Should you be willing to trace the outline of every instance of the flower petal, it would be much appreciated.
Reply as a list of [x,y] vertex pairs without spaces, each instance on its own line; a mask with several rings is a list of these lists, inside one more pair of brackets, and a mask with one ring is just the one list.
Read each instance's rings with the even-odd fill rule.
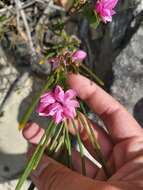
[[48,106],[48,103],[51,104],[55,102],[54,94],[52,92],[48,92],[44,94],[40,97],[40,102],[43,103],[47,103]]
[[117,6],[118,0],[105,0],[105,4],[104,2],[105,8],[111,9],[110,10],[114,8],[115,8],[116,4]]
[[63,112],[66,118],[71,119],[72,119],[76,116],[76,112],[75,108],[64,107],[63,110]]
[[76,108],[79,107],[79,104],[77,100],[76,99],[76,93],[74,90],[70,89],[65,92],[64,91],[59,85],[57,85],[54,91],[55,92],[50,91],[41,96],[39,105],[37,109],[38,114],[41,116],[47,116],[45,117],[51,116],[54,121],[58,124],[61,122],[66,118],[74,118],[76,115]]
[[68,100],[64,102],[64,106],[74,108],[79,107],[79,104],[77,100]]
[[104,23],[110,22],[112,21],[112,17],[115,13],[115,11],[113,10],[115,7],[118,1],[119,0],[101,0],[97,1],[97,2],[95,6],[95,9],[98,14],[99,14],[101,18]]
[[64,100],[75,98],[77,94],[75,90],[70,89],[66,91],[64,96]]
[[62,103],[64,100],[64,92],[62,88],[58,85],[57,85],[54,92],[54,96],[57,101]]
[[78,61],[82,61],[86,58],[87,54],[85,51],[81,50],[77,50],[77,51],[73,53],[72,58],[73,63],[74,62]]
[[51,105],[48,107],[49,115],[51,116],[53,116],[57,113],[55,112],[62,111],[62,107],[59,103],[55,103]]
[[57,111],[57,112],[54,116],[53,118],[55,122],[55,123],[59,124],[60,122],[64,120],[63,110],[61,110]]

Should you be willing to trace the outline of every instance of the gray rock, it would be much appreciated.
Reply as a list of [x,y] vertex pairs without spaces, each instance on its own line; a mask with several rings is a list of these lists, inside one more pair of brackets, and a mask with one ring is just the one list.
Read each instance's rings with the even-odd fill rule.
[[113,96],[117,98],[135,117],[142,126],[143,126],[143,26],[142,24],[127,46],[120,54],[116,59],[114,65],[113,64],[114,78],[114,82],[111,89]]
[[93,68],[96,73],[105,83],[106,87],[110,87],[113,77],[112,69],[112,65],[113,61],[123,48],[125,48],[128,43],[138,28],[140,24],[143,17],[143,1],[141,0],[133,0],[127,1],[121,0],[118,2],[118,6],[116,11],[117,13],[113,18],[113,22],[107,25],[100,25],[100,27],[96,30],[92,28],[90,28],[88,33],[85,38],[86,40],[86,44],[88,44],[88,51],[92,56],[93,57],[89,59],[90,63],[87,63]]
[[[82,42],[82,48],[88,52],[88,58],[87,62],[94,70],[99,77],[105,82],[106,86],[110,85],[112,80],[112,64],[113,60],[126,45],[136,31],[139,24],[142,16],[143,6],[143,0],[129,0],[131,1],[120,0],[118,4],[117,10],[117,14],[113,18],[113,22],[107,25],[103,24],[96,30],[90,27],[88,22],[81,15],[73,17],[66,25],[66,29],[69,34],[77,34],[80,38]],[[33,43],[36,45],[34,46],[39,48],[39,44],[44,43],[46,48],[50,43],[55,41],[60,43],[60,37],[55,37],[48,28],[44,31],[44,35],[37,36],[35,29],[38,23],[44,23],[47,28],[47,23],[52,22],[54,23],[59,16],[60,16],[59,12],[53,9],[47,9],[48,13],[47,16],[41,16],[45,8],[44,4],[39,4],[39,3],[34,6],[27,8],[25,11],[29,13],[28,19],[30,26]],[[28,65],[31,70],[43,76],[49,74],[50,68],[48,64],[40,65],[38,64],[43,55],[38,55],[33,58],[29,50],[27,42],[23,42],[19,41],[13,50],[11,48],[11,55],[19,65]],[[12,41],[13,37],[12,32],[8,32],[7,35],[8,42]],[[4,40],[3,44],[7,50],[10,44],[5,41]],[[64,15],[63,19],[66,19],[66,16],[62,13]],[[38,40],[41,43],[36,44]],[[10,54],[10,52],[7,53]]]
[[[0,190],[15,190],[15,187],[18,181],[19,180],[11,180],[13,181],[5,182],[2,184],[0,184]],[[27,190],[28,188],[30,183],[28,182],[26,182],[23,187],[23,190]]]
[[14,81],[18,75],[18,73],[16,69],[11,64],[8,60],[6,55],[1,47],[0,48],[0,104],[2,103],[3,99],[7,92],[10,86]]

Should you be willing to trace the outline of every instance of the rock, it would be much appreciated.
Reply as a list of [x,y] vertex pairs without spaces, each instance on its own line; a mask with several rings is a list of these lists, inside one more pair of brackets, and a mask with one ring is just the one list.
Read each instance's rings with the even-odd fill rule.
[[141,0],[134,1],[136,0],[132,1],[134,2],[133,5],[136,4],[137,6],[135,11],[134,12],[135,15],[143,11],[143,1]]
[[28,146],[26,141],[23,138],[18,129],[18,122],[17,118],[19,111],[19,104],[20,106],[22,100],[28,95],[31,88],[30,83],[27,83],[28,81],[23,85],[22,90],[15,90],[11,93],[9,98],[8,98],[7,102],[3,108],[2,113],[0,119],[0,171],[0,178],[2,179],[1,183],[4,182],[6,183],[0,186],[0,190],[15,189],[10,186],[11,182],[11,180],[15,179],[20,175],[23,170],[25,164],[26,158],[25,154],[27,151]]
[[[13,180],[9,182],[5,182],[2,184],[0,184],[0,190],[15,190],[15,187],[18,181],[19,180]],[[27,190],[28,188],[30,183],[28,182],[26,182],[23,187],[23,190]],[[0,180],[1,180],[1,179],[0,178]]]
[[143,22],[142,24],[134,35],[130,42],[127,46],[120,54],[116,59],[113,65],[114,79],[114,81],[112,87],[111,86],[112,95],[120,101],[135,117],[142,126],[143,126],[143,78]]
[[3,99],[7,92],[10,86],[14,81],[17,78],[18,74],[17,69],[10,64],[12,63],[8,61],[7,56],[1,47],[0,48],[0,104],[2,103]]
[[[117,8],[117,13],[113,18],[113,22],[107,25],[103,24],[96,30],[90,27],[88,22],[80,14],[72,17],[66,24],[66,29],[69,34],[77,34],[82,42],[81,47],[88,52],[88,57],[87,64],[89,64],[91,68],[93,68],[96,73],[105,83],[106,87],[110,85],[112,81],[112,63],[114,59],[126,45],[129,41],[136,30],[140,22],[142,16],[143,6],[143,0],[129,0],[131,1],[119,0]],[[42,43],[47,47],[49,43],[57,41],[56,42],[60,43],[60,36],[56,37],[52,35],[48,25],[49,21],[54,23],[62,15],[63,20],[66,19],[66,15],[63,14],[63,9],[61,13],[53,8],[47,9],[45,3],[41,2],[42,3],[37,3],[33,6],[24,10],[29,14],[28,19],[29,23],[33,42],[36,48],[36,52],[38,51],[37,57],[32,58],[31,54],[29,50],[27,42],[19,41],[11,51],[12,56],[18,64],[29,65],[30,69],[35,72],[41,75],[46,75],[49,73],[50,69],[48,65],[39,65],[39,61],[43,56],[43,49],[42,51],[42,55],[39,55],[39,45]],[[7,32],[7,37],[8,41],[12,41],[13,38],[12,31]],[[39,28],[40,26],[38,36],[35,30],[38,23]],[[42,13],[46,11],[46,16],[42,16]],[[8,49],[11,45],[9,44],[5,47]],[[41,28],[41,24],[46,27]],[[4,40],[3,45],[7,44]],[[45,34],[41,35],[42,31]],[[38,40],[40,42],[37,44]]]
[[112,22],[107,25],[104,24],[99,26],[98,30],[92,29],[94,28],[89,28],[88,32],[84,39],[86,39],[86,43],[85,48],[88,44],[88,52],[90,52],[90,63],[88,63],[94,70],[99,77],[104,81],[107,88],[111,85],[113,77],[112,69],[112,65],[113,61],[120,52],[128,43],[138,28],[140,24],[143,17],[143,1],[141,0],[137,0],[139,1],[134,0],[128,1],[121,0],[118,2],[117,11],[116,9],[117,14],[113,16],[113,22]]
[[[26,161],[26,155],[28,144],[24,139],[18,129],[18,123],[20,119],[23,115],[26,109],[31,101],[33,97],[41,87],[44,81],[41,80],[35,77],[35,78],[29,75],[26,70],[21,67],[18,68],[14,66],[11,59],[11,63],[6,57],[1,47],[0,49],[0,68],[1,66],[0,73],[0,113],[0,190],[14,190],[17,180],[23,171]],[[43,120],[38,118],[36,112],[32,116],[33,121],[39,122],[42,126]],[[6,101],[3,105],[1,110],[2,102],[7,95]],[[27,182],[24,189],[26,190],[28,186]],[[46,127],[48,122],[44,120]]]

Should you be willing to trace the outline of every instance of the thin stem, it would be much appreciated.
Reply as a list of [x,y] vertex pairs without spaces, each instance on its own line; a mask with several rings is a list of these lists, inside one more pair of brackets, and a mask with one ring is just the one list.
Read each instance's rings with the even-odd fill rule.
[[35,186],[33,182],[32,182],[29,187],[28,190],[34,190]]
[[[61,147],[64,142],[64,140],[61,140],[57,148],[55,146],[57,145],[55,143],[59,137],[63,128],[63,123],[62,123],[59,130],[58,131],[58,132],[55,138],[54,139],[54,140],[51,146],[50,145],[51,140],[49,136],[49,142],[46,144],[48,152],[50,148],[51,150],[52,145],[54,150],[55,147],[56,148],[53,154],[57,152],[58,152],[58,151]],[[34,190],[35,186],[32,182],[30,186],[28,189],[29,190]],[[37,164],[39,163],[38,159],[37,161]],[[53,129],[51,132],[52,134]],[[56,155],[55,155],[56,157],[58,156]],[[35,168],[36,166],[36,165],[34,166]],[[54,158],[54,155],[53,156]]]
[[86,176],[86,172],[85,159],[84,155],[83,146],[79,133],[77,129],[76,130],[76,125],[74,120],[72,120],[73,128],[74,128],[76,132],[77,140],[79,147],[81,158],[82,169],[82,173],[85,177]]
[[59,127],[59,129],[55,137],[54,138],[54,139],[49,149],[49,151],[53,151],[57,144],[57,141],[60,136],[61,133],[64,126],[64,123],[62,123]]
[[88,72],[86,73],[93,77],[93,79],[97,82],[102,86],[104,86],[104,84],[92,71],[87,67],[85,66],[87,65],[81,64],[80,63],[80,67],[86,72]]
[[45,134],[46,136],[44,141],[40,147],[39,151],[37,155],[37,157],[35,161],[35,163],[33,169],[36,169],[42,157],[46,147],[47,146],[50,144],[51,140],[50,136],[53,130],[54,130],[56,126],[57,125],[52,122],[54,121],[51,121],[49,128],[49,130],[46,130]]
[[59,141],[59,143],[56,148],[55,151],[55,153],[59,153],[58,152],[64,143],[64,138],[66,137],[62,136]]
[[50,77],[49,76],[45,85],[44,85],[41,91],[36,94],[32,101],[30,105],[27,109],[20,122],[19,127],[20,130],[24,128],[25,126],[25,125],[29,119],[29,118],[33,112],[33,111],[38,103],[39,102],[39,98],[41,94],[47,90],[52,84],[54,82],[54,78],[55,77],[51,76]]
[[65,132],[65,141],[68,153],[69,159],[69,166],[72,170],[72,155],[71,146],[71,142],[69,134],[67,125],[67,121],[64,122]]
[[99,162],[102,166],[105,173],[108,178],[110,177],[110,174],[106,164],[106,162],[103,155],[101,151],[100,145],[98,143],[96,138],[92,127],[88,120],[89,119],[85,119],[87,118],[85,117],[80,113],[77,115],[79,116],[79,120],[85,128],[89,137],[89,138],[91,141],[93,147],[96,153],[97,157],[97,158]]
[[45,146],[47,142],[52,129],[53,127],[54,129],[55,123],[54,125],[53,121],[51,121],[43,136],[40,141],[32,157],[28,163],[25,170],[20,179],[17,185],[15,190],[20,190],[24,182],[29,175],[33,169],[34,168],[36,167],[40,160],[42,156],[45,149]]
[[88,120],[87,120],[90,130],[91,134],[93,138],[93,141],[95,145],[97,153],[98,159],[99,159],[105,173],[107,177],[110,177],[110,174],[106,164],[106,162],[102,153],[101,150],[100,146],[97,142],[93,129],[91,125]]
[[80,99],[80,107],[82,111],[86,116],[87,114],[82,101]]

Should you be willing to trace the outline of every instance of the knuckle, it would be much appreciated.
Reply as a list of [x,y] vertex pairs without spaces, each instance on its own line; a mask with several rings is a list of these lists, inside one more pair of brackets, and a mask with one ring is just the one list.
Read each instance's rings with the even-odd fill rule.
[[113,150],[114,155],[118,155],[121,154],[119,155],[125,159],[123,160],[129,161],[133,159],[141,154],[142,154],[143,148],[143,138],[136,137],[132,137],[132,138],[127,139],[116,145],[115,146],[113,149]]

